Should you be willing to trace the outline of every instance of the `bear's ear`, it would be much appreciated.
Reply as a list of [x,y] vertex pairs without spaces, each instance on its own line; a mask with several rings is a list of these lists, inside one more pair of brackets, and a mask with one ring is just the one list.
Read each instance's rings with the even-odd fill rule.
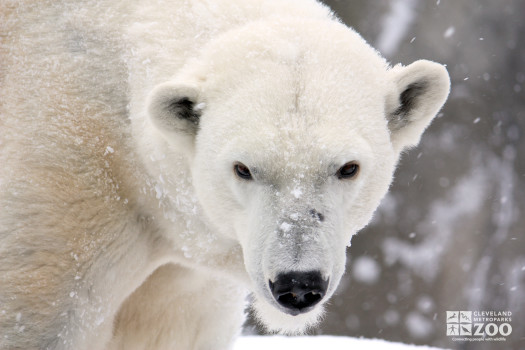
[[397,66],[389,71],[394,84],[394,90],[387,98],[386,112],[393,146],[396,151],[400,153],[404,148],[417,145],[423,132],[441,108],[446,100],[450,89],[450,81],[448,73],[444,66],[437,63],[425,60],[419,60],[405,67]]
[[173,138],[188,138],[193,139],[198,130],[200,117],[204,104],[199,99],[199,90],[195,87],[188,85],[177,84],[168,82],[159,85],[155,87],[149,96],[147,103],[147,109],[150,119],[155,127],[169,140]]

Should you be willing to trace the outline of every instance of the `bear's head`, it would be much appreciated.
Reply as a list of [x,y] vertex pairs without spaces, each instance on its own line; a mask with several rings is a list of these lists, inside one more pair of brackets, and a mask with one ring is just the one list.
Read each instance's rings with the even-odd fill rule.
[[148,109],[150,120],[172,147],[183,149],[188,156],[195,192],[211,226],[220,235],[240,242],[255,298],[254,310],[268,329],[291,333],[300,332],[319,321],[325,303],[334,292],[345,269],[346,249],[353,234],[366,225],[390,185],[401,151],[417,144],[422,133],[445,102],[449,89],[449,78],[444,66],[428,61],[418,61],[407,66],[390,67],[358,34],[337,22],[286,19],[255,23],[226,33],[214,40],[172,80],[156,87],[149,96]]

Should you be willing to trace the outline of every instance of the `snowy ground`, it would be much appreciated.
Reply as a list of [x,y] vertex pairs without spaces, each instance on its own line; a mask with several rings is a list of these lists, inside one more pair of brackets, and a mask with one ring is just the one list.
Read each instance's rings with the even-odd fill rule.
[[303,350],[318,349],[343,350],[422,350],[438,350],[437,348],[411,345],[389,342],[378,339],[361,339],[345,337],[325,336],[286,337],[282,336],[245,336],[239,338],[234,347],[234,350],[293,350],[298,349]]

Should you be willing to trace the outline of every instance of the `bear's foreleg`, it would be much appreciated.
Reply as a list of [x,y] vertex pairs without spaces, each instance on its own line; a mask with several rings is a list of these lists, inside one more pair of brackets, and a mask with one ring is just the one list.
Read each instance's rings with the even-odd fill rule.
[[157,269],[124,303],[115,321],[114,337],[107,350],[153,349],[216,350],[229,350],[233,341],[239,333],[244,320],[245,292],[226,278],[217,279],[204,272],[189,269],[169,263]]

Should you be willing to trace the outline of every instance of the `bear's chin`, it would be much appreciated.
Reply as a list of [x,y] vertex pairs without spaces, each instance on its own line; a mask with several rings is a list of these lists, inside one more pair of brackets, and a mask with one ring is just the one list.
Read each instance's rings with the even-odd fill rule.
[[306,313],[293,316],[285,313],[279,310],[274,306],[269,303],[263,298],[258,296],[254,296],[252,308],[259,324],[265,328],[267,332],[289,335],[300,335],[304,334],[310,329],[317,325],[321,321],[324,314],[324,305],[318,305],[312,310]]

